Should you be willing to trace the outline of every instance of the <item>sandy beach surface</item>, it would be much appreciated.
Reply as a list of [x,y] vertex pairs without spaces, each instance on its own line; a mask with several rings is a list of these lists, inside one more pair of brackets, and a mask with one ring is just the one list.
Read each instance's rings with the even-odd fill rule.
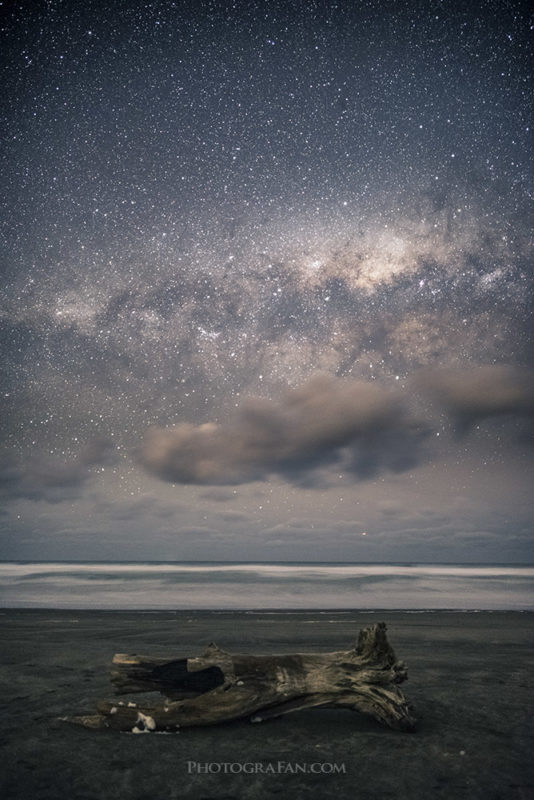
[[[191,798],[198,800],[337,798],[420,800],[425,799],[534,800],[534,612],[503,612],[481,613],[331,612],[272,613],[35,611],[9,609],[0,612],[2,713],[0,761],[0,797],[30,800],[123,800]],[[389,639],[398,657],[408,663],[409,680],[401,687],[415,708],[420,725],[414,734],[394,732],[355,712],[330,709],[300,712],[254,726],[245,720],[208,728],[187,729],[172,735],[136,735],[88,730],[59,721],[63,715],[93,713],[96,700],[113,697],[108,670],[114,652],[183,657],[199,655],[211,640],[228,651],[258,653],[329,651],[351,647],[360,628],[381,620],[387,622]]]

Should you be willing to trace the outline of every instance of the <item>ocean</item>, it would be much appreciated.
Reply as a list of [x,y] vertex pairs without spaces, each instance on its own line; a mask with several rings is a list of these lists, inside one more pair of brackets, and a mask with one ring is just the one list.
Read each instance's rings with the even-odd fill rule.
[[374,610],[389,609],[413,611],[451,610],[510,610],[521,611],[534,610],[534,566],[453,564],[447,565],[411,564],[291,563],[232,563],[200,562],[166,563],[44,563],[2,562],[0,566],[0,608],[125,610],[324,610]]

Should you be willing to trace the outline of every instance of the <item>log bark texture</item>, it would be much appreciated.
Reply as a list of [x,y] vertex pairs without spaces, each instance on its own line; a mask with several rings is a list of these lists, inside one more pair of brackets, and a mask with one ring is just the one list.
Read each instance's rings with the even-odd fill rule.
[[411,708],[397,685],[407,679],[406,667],[396,656],[387,639],[385,623],[379,623],[360,631],[356,646],[351,650],[312,654],[265,655],[229,654],[211,643],[201,657],[170,660],[120,654],[114,656],[111,678],[116,694],[157,691],[166,697],[165,702],[156,705],[105,701],[97,703],[98,715],[66,718],[71,722],[94,728],[104,728],[139,733],[153,731],[173,731],[185,727],[210,725],[247,717],[254,723],[299,710],[314,707],[336,707],[353,709],[370,715],[383,724],[397,730],[414,731],[416,722]]

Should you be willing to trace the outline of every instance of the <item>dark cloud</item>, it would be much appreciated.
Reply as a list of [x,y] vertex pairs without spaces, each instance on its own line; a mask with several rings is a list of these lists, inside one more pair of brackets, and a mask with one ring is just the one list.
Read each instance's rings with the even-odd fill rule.
[[39,455],[23,464],[8,458],[0,469],[0,495],[6,499],[26,498],[33,500],[44,500],[54,503],[76,498],[93,473],[90,469],[112,464],[116,458],[113,444],[106,439],[98,437],[86,444],[77,456],[69,460],[61,460],[53,458],[46,459]]
[[214,488],[200,492],[199,498],[205,500],[218,503],[225,503],[235,501],[236,497],[232,491],[224,489]]
[[177,529],[177,536],[181,538],[190,537],[196,539],[215,539],[220,536],[220,531],[214,528],[205,526],[185,526]]
[[318,375],[299,388],[289,391],[278,403],[258,398],[245,401],[232,420],[224,425],[209,423],[198,425],[183,423],[169,429],[152,429],[147,433],[139,458],[147,470],[167,481],[178,483],[207,484],[234,484],[264,479],[273,474],[279,474],[296,483],[303,483],[312,472],[334,463],[363,479],[385,470],[401,471],[414,465],[420,458],[420,445],[425,433],[424,428],[406,414],[398,395],[370,382],[342,380]]
[[460,370],[435,370],[422,373],[417,379],[417,383],[422,390],[431,394],[435,400],[453,419],[459,432],[465,432],[476,422],[485,418],[506,415],[534,416],[534,374],[531,370],[507,365],[486,365]]
[[[168,429],[154,428],[147,432],[140,454],[141,464],[151,473],[166,481],[184,484],[227,485],[245,483],[278,475],[299,486],[324,486],[327,481],[325,469],[334,466],[351,480],[367,480],[386,472],[399,473],[415,468],[424,461],[428,451],[423,446],[431,430],[431,414],[421,410],[416,417],[409,409],[414,395],[391,391],[377,383],[317,376],[296,389],[287,392],[279,402],[257,398],[246,400],[231,420],[225,424],[207,423],[198,425],[182,423]],[[430,396],[438,407],[452,418],[458,432],[466,433],[477,420],[500,415],[531,415],[534,411],[533,374],[514,366],[480,366],[469,370],[436,370],[420,373],[411,387],[424,398]],[[218,494],[210,499],[222,499]]]
[[184,507],[180,504],[175,502],[171,503],[167,503],[160,498],[152,495],[144,495],[133,499],[131,498],[125,502],[114,498],[112,502],[108,500],[100,502],[98,510],[99,514],[104,516],[114,521],[128,521],[137,522],[149,519],[162,520],[171,519],[176,515],[184,512]]

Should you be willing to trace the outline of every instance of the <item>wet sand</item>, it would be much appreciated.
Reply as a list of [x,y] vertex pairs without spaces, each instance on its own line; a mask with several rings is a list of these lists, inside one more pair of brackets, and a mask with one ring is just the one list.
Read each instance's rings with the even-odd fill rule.
[[[0,797],[30,800],[126,800],[188,798],[196,800],[340,798],[419,800],[436,797],[445,800],[534,800],[534,613],[500,612],[461,613],[349,612],[306,613],[110,612],[5,610],[0,613],[0,676],[3,706],[0,754]],[[357,712],[329,709],[304,711],[257,725],[242,721],[208,728],[188,729],[174,735],[133,735],[91,731],[59,721],[63,715],[93,713],[96,700],[113,697],[108,672],[113,652],[126,652],[178,657],[198,656],[211,640],[229,651],[262,653],[327,651],[351,647],[360,628],[381,620],[388,624],[388,637],[398,657],[408,663],[409,680],[401,687],[415,708],[420,723],[414,735],[393,732]],[[203,765],[200,775],[188,761]]]

